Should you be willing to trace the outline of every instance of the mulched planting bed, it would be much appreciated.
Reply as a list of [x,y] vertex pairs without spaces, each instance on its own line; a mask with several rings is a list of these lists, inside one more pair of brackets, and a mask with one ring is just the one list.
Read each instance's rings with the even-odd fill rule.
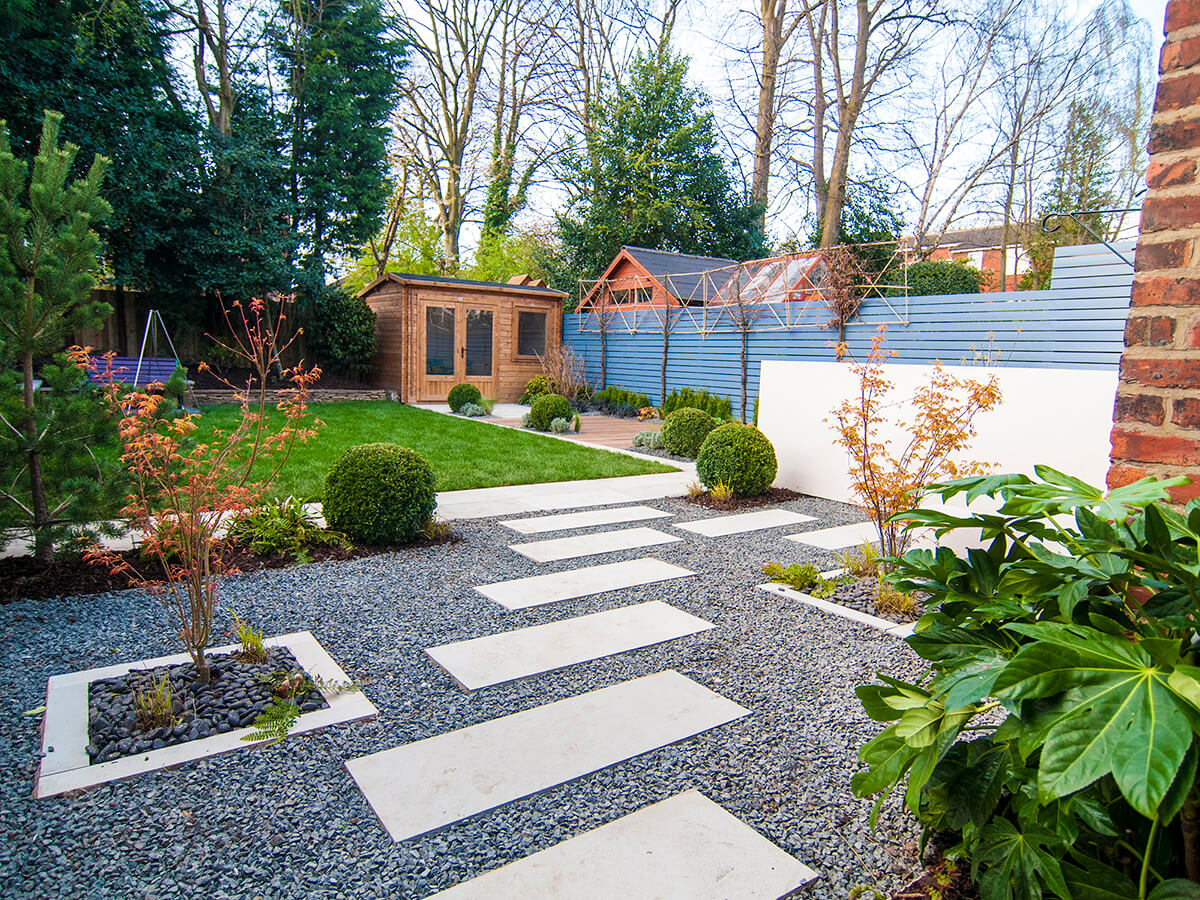
[[773,487],[762,495],[747,497],[736,495],[724,503],[719,503],[712,498],[711,493],[707,491],[696,496],[689,496],[681,498],[692,504],[715,510],[730,511],[767,506],[790,501],[808,499],[806,495],[784,488]]
[[905,888],[892,894],[892,900],[979,900],[980,895],[975,885],[971,883],[968,867],[946,862],[941,862]]
[[[48,565],[39,562],[29,556],[0,559],[0,604],[10,603],[21,599],[44,600],[51,598],[95,594],[127,589],[134,586],[126,574],[111,574],[105,566],[88,563],[80,557],[63,557]],[[328,562],[345,561],[387,553],[457,542],[460,537],[450,534],[439,538],[420,537],[411,544],[400,547],[388,547],[357,545],[349,547],[328,546],[309,549],[307,562]],[[293,555],[280,553],[254,554],[248,548],[237,547],[228,559],[235,573],[284,568],[300,564]],[[119,554],[128,557],[144,571],[154,572],[153,564],[141,563],[137,550]]]
[[[302,670],[289,649],[271,646],[267,662],[259,664],[244,661],[235,654],[221,654],[210,657],[211,679],[209,684],[198,683],[193,662],[173,666],[135,670],[118,677],[93,681],[89,687],[89,758],[94,764],[225,733],[235,728],[248,727],[271,702],[278,684],[286,677]],[[165,675],[170,682],[172,697],[172,722],[156,728],[139,728],[135,703],[137,692],[152,693]],[[302,714],[328,707],[328,703],[316,688],[296,693],[294,699]]]

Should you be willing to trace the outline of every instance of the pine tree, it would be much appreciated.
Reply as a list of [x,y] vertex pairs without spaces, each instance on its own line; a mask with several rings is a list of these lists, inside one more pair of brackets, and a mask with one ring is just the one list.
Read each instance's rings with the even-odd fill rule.
[[109,161],[96,155],[85,177],[69,182],[69,174],[79,148],[71,144],[59,145],[61,114],[46,111],[31,178],[26,164],[13,153],[6,124],[0,121],[0,356],[19,365],[19,375],[9,374],[0,387],[0,497],[6,500],[5,518],[9,524],[15,521],[32,532],[36,558],[46,563],[53,559],[56,541],[68,524],[88,521],[100,512],[106,466],[102,444],[115,442],[113,421],[85,386],[84,373],[61,356],[53,364],[42,366],[40,385],[34,363],[61,348],[69,331],[98,326],[112,310],[107,304],[90,299],[100,265],[100,238],[92,227],[112,210],[99,193]]
[[1111,144],[1098,111],[1093,105],[1076,101],[1071,104],[1053,179],[1042,201],[1041,216],[1055,215],[1053,233],[1046,233],[1035,224],[1030,227],[1026,248],[1030,261],[1029,271],[1021,279],[1020,286],[1025,289],[1046,289],[1050,286],[1055,247],[1095,242],[1095,235],[1107,236],[1113,216],[1093,211],[1114,207],[1116,201],[1113,186],[1115,172],[1107,151]]

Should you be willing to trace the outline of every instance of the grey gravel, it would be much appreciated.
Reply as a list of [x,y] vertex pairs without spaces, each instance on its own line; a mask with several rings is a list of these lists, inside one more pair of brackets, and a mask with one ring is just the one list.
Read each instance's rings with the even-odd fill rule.
[[[231,579],[224,591],[218,631],[228,626],[232,610],[270,635],[309,629],[381,710],[378,719],[291,737],[274,747],[244,750],[67,796],[34,802],[31,793],[39,753],[39,718],[22,713],[43,703],[49,675],[177,652],[167,614],[149,597],[137,591],[0,606],[0,882],[7,897],[423,897],[686,789],[697,788],[821,874],[808,896],[841,899],[857,883],[895,890],[917,869],[915,825],[889,801],[874,832],[867,823],[872,802],[855,799],[848,790],[857,748],[879,730],[861,711],[852,688],[882,670],[909,675],[920,669],[906,645],[887,635],[757,589],[765,561],[833,566],[833,554],[780,539],[784,534],[858,521],[862,514],[845,505],[807,498],[780,505],[819,518],[802,526],[713,539],[678,531],[685,541],[654,549],[653,556],[700,571],[701,577],[625,590],[516,612],[507,611],[471,590],[477,584],[641,556],[638,550],[540,566],[506,548],[519,537],[490,519],[453,524],[461,542],[350,561],[259,572]],[[671,667],[751,709],[752,716],[419,838],[394,845],[345,770],[342,761]],[[468,695],[421,652],[421,648],[654,599],[663,600],[717,624],[710,632]],[[683,521],[718,515],[680,500],[651,502]]]

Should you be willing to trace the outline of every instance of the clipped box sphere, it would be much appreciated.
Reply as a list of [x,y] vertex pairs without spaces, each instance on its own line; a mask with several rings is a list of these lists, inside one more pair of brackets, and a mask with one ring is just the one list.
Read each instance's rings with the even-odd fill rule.
[[696,458],[708,434],[719,425],[718,421],[703,410],[690,407],[682,407],[667,415],[662,428],[662,444],[664,449],[671,454],[692,458]]
[[424,458],[410,449],[392,443],[370,443],[349,448],[335,463],[327,475],[324,498],[324,515],[329,526],[362,543],[377,545],[405,544],[413,541],[432,516],[436,505],[433,470]]
[[713,429],[704,440],[697,458],[697,473],[701,482],[710,489],[717,484],[724,484],[740,496],[756,496],[765,493],[771,485],[777,472],[777,460],[773,447],[767,438],[756,427],[735,423],[729,423]]
[[448,393],[447,402],[453,412],[457,413],[468,404],[480,404],[482,397],[480,390],[474,385],[462,383],[454,386]]
[[555,419],[562,418],[570,421],[575,414],[574,408],[566,398],[557,394],[547,394],[534,399],[530,411],[531,426],[538,431],[549,431],[551,424]]

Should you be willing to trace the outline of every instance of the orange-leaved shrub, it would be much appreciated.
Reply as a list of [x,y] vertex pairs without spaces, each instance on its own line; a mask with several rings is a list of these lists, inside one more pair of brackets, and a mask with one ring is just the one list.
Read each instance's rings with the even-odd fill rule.
[[[836,443],[848,450],[852,488],[877,528],[881,547],[886,556],[898,557],[907,549],[908,535],[891,517],[912,507],[917,490],[940,481],[983,473],[989,467],[982,462],[960,458],[975,434],[974,417],[997,406],[1003,397],[994,374],[984,382],[955,376],[936,363],[927,383],[917,388],[909,401],[912,412],[893,423],[908,441],[896,450],[884,432],[893,426],[885,410],[896,405],[888,396],[895,386],[885,371],[885,361],[896,354],[885,349],[886,340],[882,326],[874,338],[867,362],[851,361],[850,366],[858,380],[858,392],[833,410]],[[839,358],[848,354],[844,345],[839,347]]]
[[[314,435],[317,423],[308,412],[310,390],[321,370],[300,365],[284,370],[280,357],[295,339],[283,340],[284,302],[272,314],[264,301],[256,299],[245,305],[234,303],[232,309],[240,321],[235,328],[229,308],[224,309],[230,339],[215,341],[225,356],[249,367],[253,375],[243,387],[226,382],[242,410],[234,428],[215,431],[203,441],[196,441],[197,414],[175,415],[162,395],[129,390],[113,376],[111,354],[105,367],[104,392],[110,408],[120,418],[121,458],[133,481],[122,512],[132,528],[143,536],[140,557],[93,546],[86,558],[129,576],[131,581],[161,599],[173,617],[178,636],[195,664],[198,681],[207,683],[212,675],[204,653],[210,638],[221,576],[231,570],[229,543],[220,539],[229,518],[256,506],[296,445]],[[266,379],[277,371],[290,386],[280,391],[275,406],[283,420],[271,422]],[[100,366],[80,348],[73,349],[76,359],[96,370]],[[252,470],[258,460],[269,461],[265,474],[252,480]],[[142,572],[134,560],[151,561],[157,573]]]

